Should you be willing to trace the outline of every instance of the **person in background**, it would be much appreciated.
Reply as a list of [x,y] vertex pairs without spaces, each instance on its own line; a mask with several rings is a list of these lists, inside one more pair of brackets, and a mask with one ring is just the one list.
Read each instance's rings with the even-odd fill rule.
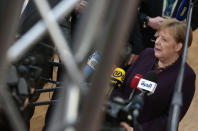
[[[35,102],[39,97],[40,95],[41,94],[33,92],[37,89],[42,89],[47,82],[46,80],[51,79],[53,70],[53,68],[52,64],[50,64],[49,60],[51,60],[54,54],[54,49],[55,51],[54,45],[49,34],[46,34],[43,38],[36,43],[20,60],[21,61],[17,62],[16,68],[18,69],[22,64],[25,68],[29,66],[26,61],[28,57],[36,59],[35,60],[33,64],[33,66],[40,69],[41,70],[41,74],[36,78],[37,82],[31,82],[32,76],[31,77],[32,72],[29,73],[24,75],[24,73],[22,74],[21,72],[20,77],[24,77],[31,89],[29,99],[29,103]],[[29,0],[29,1],[22,12],[20,20],[20,24],[18,32],[18,38],[21,38],[27,32],[40,20],[41,20],[41,17],[39,13],[33,0]],[[63,34],[70,45],[71,37],[71,24],[68,17],[64,17],[64,18],[60,23],[59,21],[59,25]],[[25,121],[28,128],[29,130],[30,124],[30,120],[34,113],[34,111],[35,107],[33,106],[28,105],[28,106],[23,114],[24,121]],[[53,8],[62,0],[48,0],[48,2],[51,8]],[[31,67],[32,66],[31,64],[33,63],[30,63]]]
[[[155,36],[156,31],[161,23],[166,19],[164,18],[176,18],[178,10],[179,10],[180,6],[182,6],[182,2],[189,1],[191,0],[152,0],[153,1],[147,0],[142,0],[142,1],[140,4],[138,15],[138,16],[140,23],[140,29],[142,40],[143,41],[139,41],[132,39],[130,43],[132,44],[132,49],[130,58],[128,62],[129,65],[133,63],[138,57],[141,52],[146,48],[150,47],[153,48],[155,43],[155,39],[154,34]],[[193,31],[198,27],[198,3],[196,0],[192,0],[194,2],[194,6],[193,10],[191,26]],[[135,35],[136,33],[137,32],[132,33]]]
[[[66,34],[64,33],[65,38],[69,41],[69,43],[70,47],[74,46],[72,45],[73,41],[73,37],[75,33],[75,31],[76,25],[77,25],[80,18],[79,18],[85,7],[88,3],[84,0],[80,0],[78,4],[77,4],[75,8],[71,13],[70,15],[66,17],[65,21],[61,22],[61,24],[65,24],[68,26],[63,27],[60,25],[63,32],[67,31],[66,32]],[[46,129],[49,127],[50,121],[52,117],[56,107],[56,104],[51,104],[48,108],[45,119],[45,123],[43,128],[42,131],[48,130]],[[65,71],[63,68],[61,68],[57,69],[59,70],[58,75],[58,81],[63,81],[62,78],[63,80],[63,75]],[[53,95],[51,100],[56,100],[57,98],[58,91],[54,91]],[[72,19],[68,21],[68,18]],[[61,1],[63,0],[59,0],[57,1]],[[48,0],[51,1],[53,0]]]
[[[140,74],[144,76],[150,71],[154,71],[158,74],[158,78],[157,87],[155,91],[152,95],[144,97],[144,105],[143,109],[138,118],[138,121],[143,130],[148,131],[165,131],[167,126],[168,116],[175,85],[178,75],[180,68],[185,40],[186,32],[186,23],[182,22],[175,19],[165,19],[159,26],[157,32],[157,36],[154,49],[150,48],[145,49],[140,55],[138,59],[129,67],[126,73],[126,77],[122,88],[116,88],[113,93],[114,97],[118,96],[123,98],[127,100],[131,92],[131,88],[129,88],[131,82],[133,78],[136,74]],[[183,105],[181,109],[180,121],[186,113],[191,103],[195,90],[195,81],[196,77],[195,73],[191,67],[185,62],[185,67],[183,83],[182,87],[183,99]],[[129,131],[140,131],[137,129],[129,128],[129,125],[126,123],[122,123],[120,124]],[[187,45],[190,46],[192,42],[192,30],[190,30],[189,40]],[[140,91],[135,93],[140,94]]]

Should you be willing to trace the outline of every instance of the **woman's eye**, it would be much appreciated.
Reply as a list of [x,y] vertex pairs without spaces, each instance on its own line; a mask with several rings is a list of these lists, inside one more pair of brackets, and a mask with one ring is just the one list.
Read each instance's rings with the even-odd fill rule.
[[164,38],[161,39],[165,42],[168,41]]

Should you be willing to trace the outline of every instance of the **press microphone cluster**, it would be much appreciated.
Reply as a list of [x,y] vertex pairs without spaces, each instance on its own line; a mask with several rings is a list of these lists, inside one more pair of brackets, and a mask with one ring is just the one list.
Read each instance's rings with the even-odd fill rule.
[[[142,75],[138,74],[135,75],[131,81],[130,86],[131,89],[132,87],[132,92],[130,96],[129,100],[125,100],[121,98],[117,97],[110,101],[108,103],[106,110],[106,115],[104,125],[105,129],[106,128],[109,126],[113,127],[111,128],[119,127],[120,123],[120,122],[124,121],[131,124],[132,122],[134,127],[137,126],[137,119],[143,107],[144,103],[144,96],[147,95],[153,94],[155,90],[157,85],[157,74],[153,71],[148,73],[143,77]],[[141,91],[141,93],[137,95],[135,95],[137,90],[140,91]]]
[[145,77],[140,79],[138,84],[137,86],[137,90],[138,88],[141,92],[141,93],[135,96],[134,97],[124,108],[124,110],[130,114],[132,114],[133,120],[136,120],[139,115],[139,113],[142,109],[144,104],[144,96],[146,95],[150,95],[154,93],[157,86],[157,83],[158,77],[156,73],[157,72],[152,71],[150,72],[148,72],[145,76]]
[[[130,89],[132,86],[133,90],[135,90],[137,89],[141,91],[141,93],[135,96],[130,98],[128,103],[123,107],[120,109],[119,113],[118,113],[121,121],[123,121],[128,122],[128,123],[133,125],[134,129],[139,128],[140,131],[142,131],[142,129],[139,125],[138,127],[138,123],[137,119],[139,115],[141,110],[143,109],[144,101],[144,96],[147,95],[153,94],[156,88],[157,84],[157,78],[158,80],[157,74],[153,71],[146,73],[145,77],[142,78],[142,75],[138,74],[135,75],[131,82]],[[133,91],[132,94],[134,95]]]

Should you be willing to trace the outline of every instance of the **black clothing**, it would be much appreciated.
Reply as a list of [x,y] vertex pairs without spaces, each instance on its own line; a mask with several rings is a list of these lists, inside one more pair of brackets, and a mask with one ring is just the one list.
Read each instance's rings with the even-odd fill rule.
[[142,35],[140,31],[141,26],[140,22],[141,21],[137,18],[133,26],[133,29],[131,33],[130,32],[129,41],[128,41],[130,45],[131,43],[132,48],[132,52],[130,53],[135,54],[139,54],[139,52],[141,52],[144,48],[143,40],[142,39]]
[[[139,38],[143,37],[142,38],[143,42],[134,42],[137,40],[133,39],[134,43],[132,50],[132,53],[137,54],[138,54],[144,49],[148,47],[149,47],[153,48],[155,43],[154,42],[155,40],[154,35],[156,31],[149,27],[144,27],[144,23],[145,19],[146,16],[153,17],[162,16],[163,5],[163,1],[165,0],[143,0],[141,3],[139,13],[139,17],[141,25],[140,28],[141,32],[140,30],[142,36],[138,35]],[[192,19],[191,25],[193,30],[195,30],[198,26],[198,2],[195,2],[193,10]],[[177,11],[177,10],[179,7],[182,0],[178,0],[178,1],[174,9],[173,10],[172,18],[176,17]],[[141,50],[138,48],[139,46],[142,47]],[[135,31],[134,35],[136,33]],[[143,45],[140,45],[141,44]]]
[[[24,57],[19,60],[16,64],[17,68],[19,68],[22,64],[25,68],[26,67],[30,65],[24,64],[27,58],[31,57],[35,57],[37,59],[36,60],[33,65],[34,66],[41,69],[41,73],[38,78],[37,76],[37,80],[32,82],[30,78],[32,72],[29,73],[24,76],[27,82],[31,89],[32,88],[41,89],[47,82],[47,81],[43,79],[48,79],[52,77],[53,65],[49,63],[49,62],[54,54],[55,49],[54,48],[54,43],[53,43],[49,34],[46,34],[39,42],[35,44],[35,46],[30,49],[24,56]],[[19,39],[22,36],[31,28],[41,19],[39,12],[38,12],[34,3],[33,0],[30,0],[21,16],[19,32],[18,30]],[[71,43],[71,24],[69,20],[69,17],[64,17],[64,18],[59,24],[64,36],[66,40],[70,42],[67,43]],[[28,128],[29,126],[29,122],[34,112],[34,106],[28,106],[28,108],[23,112],[24,120],[26,121]],[[62,0],[48,0],[48,2],[52,9],[54,7]],[[40,94],[34,94],[29,97],[30,101],[30,102],[34,102],[39,98]],[[21,73],[19,77],[22,77]]]
[[[147,96],[144,97],[144,104],[143,109],[142,109],[138,118],[138,121],[140,125],[143,129],[145,131],[165,131],[166,129],[167,124],[168,120],[168,115],[170,108],[171,102],[175,87],[175,85],[178,75],[181,63],[181,56],[178,60],[161,71],[158,72],[158,76],[157,85],[155,92],[151,95]],[[152,71],[155,65],[155,63],[157,59],[154,54],[154,50],[150,48],[147,48],[141,53],[139,58],[129,67],[126,73],[124,82],[122,86],[122,88],[115,88],[113,92],[113,96],[116,97],[122,97],[122,98],[127,100],[132,90],[132,88],[130,88],[131,82],[135,75],[140,74],[144,76],[145,77],[148,72]],[[186,63],[185,62],[185,67],[183,83],[182,84],[183,106],[181,107],[180,120],[181,120],[186,113],[190,105],[195,92],[195,85],[196,75],[192,68]],[[136,91],[134,96],[139,93],[142,91]],[[139,131],[138,129],[134,129],[134,131]]]

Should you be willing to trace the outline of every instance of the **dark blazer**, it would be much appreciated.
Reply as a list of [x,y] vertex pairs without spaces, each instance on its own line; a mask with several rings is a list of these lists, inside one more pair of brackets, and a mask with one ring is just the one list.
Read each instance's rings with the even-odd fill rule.
[[[140,21],[142,26],[141,25],[141,32],[143,39],[143,46],[148,48],[149,47],[154,47],[154,35],[156,31],[149,27],[143,28],[143,25],[145,16],[153,17],[162,16],[163,5],[163,1],[165,0],[142,0],[140,7],[139,14]],[[193,12],[191,25],[193,30],[195,30],[198,26],[198,2],[196,2],[193,9]],[[172,17],[176,17],[177,11],[179,7],[182,0],[178,0],[178,1],[174,9]],[[133,50],[138,50],[139,53],[143,50],[139,51],[139,49],[135,49],[136,45],[135,45]],[[134,43],[137,44],[139,43]]]
[[[154,93],[154,94],[145,97],[144,102],[144,106],[142,111],[139,117],[138,121],[145,131],[163,131],[166,129],[169,110],[175,85],[179,70],[180,68],[181,60],[180,58],[177,62],[172,65],[168,67],[163,71],[158,74],[158,78],[157,87]],[[130,67],[127,71],[125,81],[123,87],[118,89],[117,87],[114,92],[114,96],[120,96],[125,99],[128,99],[129,95],[130,95],[131,89],[129,88],[131,80],[136,74],[140,74],[144,76],[147,72],[151,71],[154,64],[156,60],[156,58],[154,55],[154,50],[150,48],[147,48],[142,52],[140,56],[134,64],[130,66]],[[181,120],[183,116],[184,116],[188,109],[192,100],[195,90],[195,80],[196,76],[194,72],[190,66],[186,63],[185,66],[185,70],[182,89],[183,95],[183,105],[181,113]]]
[[[140,8],[140,13],[143,13],[151,17],[162,16],[163,2],[165,0],[151,0],[153,1],[147,0],[142,0]],[[194,4],[193,13],[192,26],[193,30],[197,28],[198,26],[198,17],[197,19],[198,13],[197,14],[198,8],[198,2],[195,2]],[[177,11],[182,1],[183,0],[178,0],[178,1],[174,9],[173,8],[173,13],[172,17],[176,17]],[[195,1],[197,0],[193,0],[191,1]]]

